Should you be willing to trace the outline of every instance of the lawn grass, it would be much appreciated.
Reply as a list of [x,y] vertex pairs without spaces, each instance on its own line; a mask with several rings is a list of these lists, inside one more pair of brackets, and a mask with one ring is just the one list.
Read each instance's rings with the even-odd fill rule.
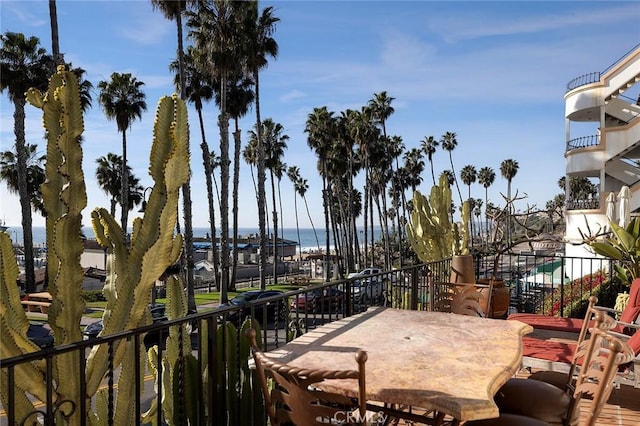
[[[209,293],[195,293],[195,301],[198,312],[205,312],[215,309],[215,305],[219,304],[220,298],[220,293],[217,291],[213,291]],[[88,302],[84,316],[95,318],[101,318],[106,307],[106,302],[102,301],[96,302]],[[280,285],[267,286],[267,289],[272,290],[280,290],[284,292],[296,290],[300,287],[298,286],[287,284],[278,284]],[[228,292],[228,300],[234,297],[239,293],[251,290],[258,290],[260,287],[251,287]],[[166,303],[166,298],[156,298],[155,303]]]

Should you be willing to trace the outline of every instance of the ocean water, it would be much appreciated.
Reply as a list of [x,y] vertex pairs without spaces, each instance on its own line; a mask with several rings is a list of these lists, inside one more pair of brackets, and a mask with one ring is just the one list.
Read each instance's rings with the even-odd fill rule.
[[[279,237],[294,241],[298,241],[303,252],[315,251],[324,249],[326,246],[324,229],[320,228],[316,228],[315,234],[313,228],[300,228],[300,238],[298,239],[297,228],[285,228],[278,230]],[[44,247],[46,244],[46,231],[45,227],[33,227],[33,241],[35,247]],[[14,242],[20,245],[23,243],[22,227],[10,227],[7,231]],[[259,233],[259,228],[238,228],[239,236],[246,236]],[[205,237],[211,230],[205,227],[195,227],[193,232],[195,237]],[[95,238],[92,228],[86,226],[82,228],[85,236],[90,239]],[[376,229],[376,239],[379,239],[379,229]],[[330,234],[330,245],[333,249],[333,240]],[[358,237],[362,238],[362,231]],[[231,229],[229,235],[233,235]],[[219,228],[217,231],[219,236]]]

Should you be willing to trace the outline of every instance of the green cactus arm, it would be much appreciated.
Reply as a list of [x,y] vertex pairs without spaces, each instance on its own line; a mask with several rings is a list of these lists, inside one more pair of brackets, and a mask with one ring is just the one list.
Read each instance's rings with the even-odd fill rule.
[[[13,408],[14,407],[17,419],[24,418],[35,410],[34,402],[30,399],[22,388],[16,387],[10,390],[13,394],[14,402]],[[8,379],[9,379],[6,368],[5,369],[0,370],[0,401],[4,407],[8,407],[9,403],[8,396],[10,391],[8,387]]]
[[[28,339],[27,334],[29,322],[20,302],[20,297],[16,283],[19,272],[10,237],[6,232],[0,230],[0,342],[0,358],[8,358],[38,351],[39,347]],[[6,405],[9,392],[13,392],[16,396],[23,395],[25,391],[35,395],[42,400],[46,397],[46,387],[44,383],[44,365],[42,361],[20,364],[15,371],[16,389],[10,389],[0,386],[0,396]],[[27,408],[23,407],[17,409]]]
[[[12,243],[8,234],[4,231],[0,231],[0,299],[2,302],[0,305],[0,317],[4,318],[8,327],[0,329],[3,334],[10,329],[15,331],[25,336],[29,326],[29,322],[20,301],[20,295],[16,284],[19,274],[19,268],[15,257]],[[16,356],[21,354],[19,353],[8,356]]]
[[[122,361],[120,374],[118,379],[118,383],[116,405],[117,408],[114,413],[113,425],[130,425],[135,424],[136,417],[138,413],[131,401],[135,400],[136,394],[135,384],[137,380],[141,386],[143,383],[143,377],[135,375],[135,342],[132,338],[130,341],[124,342],[121,346],[124,350],[125,354]],[[139,351],[140,358],[138,362],[144,362],[144,351]],[[139,344],[142,348],[142,343]]]
[[[110,267],[117,277],[113,290],[117,294],[127,295],[124,300],[116,295],[117,302],[107,306],[103,320],[103,333],[108,334],[124,329],[130,329],[140,325],[147,314],[147,308],[155,281],[177,258],[182,248],[181,236],[174,237],[173,232],[177,218],[177,207],[180,189],[189,177],[188,156],[188,127],[184,123],[187,119],[185,102],[175,96],[162,98],[158,105],[154,127],[154,138],[150,160],[150,172],[155,182],[148,201],[144,217],[140,223],[136,223],[129,249],[125,244],[124,234],[115,220],[103,209],[92,214],[94,228],[100,231],[96,238],[109,250]],[[98,347],[92,351],[88,359],[87,378],[88,391],[97,389],[107,366],[107,348]]]
[[[79,325],[86,304],[81,296],[84,276],[79,260],[84,248],[81,233],[82,212],[87,202],[82,163],[82,152],[80,141],[84,127],[77,80],[74,74],[63,66],[59,66],[49,82],[47,93],[43,96],[31,89],[27,97],[43,110],[43,123],[47,140],[47,163],[46,168],[47,180],[42,188],[43,199],[47,221],[48,274],[49,290],[52,296],[48,317],[57,345],[76,342],[82,339]],[[66,353],[54,358],[54,369],[58,377],[74,377],[77,372],[78,353]],[[57,390],[62,399],[78,400],[80,396],[80,385],[77,380],[55,380]],[[83,413],[75,412],[70,422],[76,422]]]

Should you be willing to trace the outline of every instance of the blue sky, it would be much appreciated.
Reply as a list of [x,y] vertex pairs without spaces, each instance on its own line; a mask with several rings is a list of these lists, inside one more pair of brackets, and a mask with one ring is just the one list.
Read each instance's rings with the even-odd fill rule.
[[[498,170],[503,159],[512,158],[521,165],[512,187],[529,196],[515,207],[524,210],[528,204],[542,207],[560,191],[556,183],[564,173],[565,124],[563,95],[568,81],[583,74],[606,69],[640,42],[640,7],[637,2],[554,2],[310,1],[260,2],[261,7],[273,5],[280,20],[274,36],[279,44],[279,55],[261,75],[261,115],[281,123],[290,138],[284,160],[289,165],[298,165],[310,186],[307,197],[315,226],[322,226],[321,182],[316,171],[316,158],[308,147],[304,130],[305,120],[314,107],[326,106],[337,113],[349,108],[358,109],[383,90],[394,99],[395,112],[386,124],[388,134],[401,136],[407,149],[418,146],[425,136],[456,132],[458,145],[452,156],[457,173],[466,164],[492,167],[496,173],[495,183],[489,190],[489,198],[495,205],[503,202],[500,192],[506,193],[506,183]],[[129,72],[143,82],[149,108],[140,121],[134,122],[127,136],[129,163],[145,187],[151,183],[147,171],[154,113],[158,99],[175,91],[167,64],[176,56],[175,24],[153,10],[149,1],[57,1],[61,51],[67,60],[84,69],[94,86],[115,72]],[[85,117],[84,167],[89,198],[83,225],[90,225],[89,214],[94,207],[110,205],[94,179],[97,158],[111,152],[121,155],[121,138],[115,123],[107,120],[98,103],[95,89],[93,107]],[[42,46],[51,51],[48,1],[0,1],[0,31],[11,31],[39,37]],[[190,110],[194,226],[206,227],[208,218],[197,115]],[[257,227],[257,211],[250,170],[242,164],[239,216],[241,227]],[[13,106],[4,93],[0,105],[0,150],[10,150],[13,145]],[[17,198],[0,182],[0,219],[13,226],[21,224]],[[27,141],[44,149],[39,111],[27,106]],[[205,124],[210,147],[218,152],[217,109],[213,103],[205,106]],[[295,227],[292,184],[283,178],[284,227]],[[439,149],[434,158],[436,174],[450,167],[448,153]],[[241,124],[244,145],[256,114],[252,110]],[[421,190],[428,191],[431,184],[428,162]],[[472,196],[484,199],[484,189],[478,184],[472,185]],[[300,227],[310,227],[300,199]],[[34,226],[44,226],[44,220],[34,213]]]

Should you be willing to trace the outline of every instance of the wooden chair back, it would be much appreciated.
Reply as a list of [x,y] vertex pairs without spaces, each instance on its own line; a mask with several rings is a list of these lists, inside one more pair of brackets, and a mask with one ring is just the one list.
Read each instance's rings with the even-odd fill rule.
[[598,300],[596,296],[589,296],[589,303],[581,329],[576,342],[576,349],[574,353],[573,359],[568,376],[569,384],[574,374],[577,366],[577,363],[584,354],[580,354],[581,346],[584,350],[584,343],[590,328],[594,329],[598,329],[602,331],[608,331],[612,329],[616,326],[616,321],[596,306]]
[[[573,390],[573,400],[567,418],[571,418],[572,411],[576,409],[581,398],[585,395],[591,396],[591,400],[584,424],[590,426],[595,425],[604,405],[609,397],[614,386],[614,380],[619,365],[629,363],[633,357],[633,352],[627,344],[607,331],[593,327],[590,331],[590,338],[582,342],[576,351],[576,357],[580,366],[576,375],[571,378]],[[599,311],[598,316],[606,315]]]
[[[492,290],[492,284],[474,284],[441,282],[437,282],[432,285],[430,290],[431,298],[431,310],[439,312],[447,312],[465,315],[485,317],[490,311],[490,307]],[[486,289],[486,297],[481,293],[480,289]]]
[[[266,410],[272,426],[289,424],[300,425],[324,425],[341,421],[356,424],[364,423],[366,419],[366,404],[365,363],[367,359],[367,352],[360,350],[356,352],[355,357],[357,364],[357,370],[319,370],[300,368],[277,362],[266,356],[257,346],[255,329],[248,329],[246,334],[250,342],[257,375],[265,401]],[[350,379],[358,381],[358,396],[354,398],[322,391],[313,385],[326,381],[335,379]],[[273,381],[271,388],[269,379]]]

